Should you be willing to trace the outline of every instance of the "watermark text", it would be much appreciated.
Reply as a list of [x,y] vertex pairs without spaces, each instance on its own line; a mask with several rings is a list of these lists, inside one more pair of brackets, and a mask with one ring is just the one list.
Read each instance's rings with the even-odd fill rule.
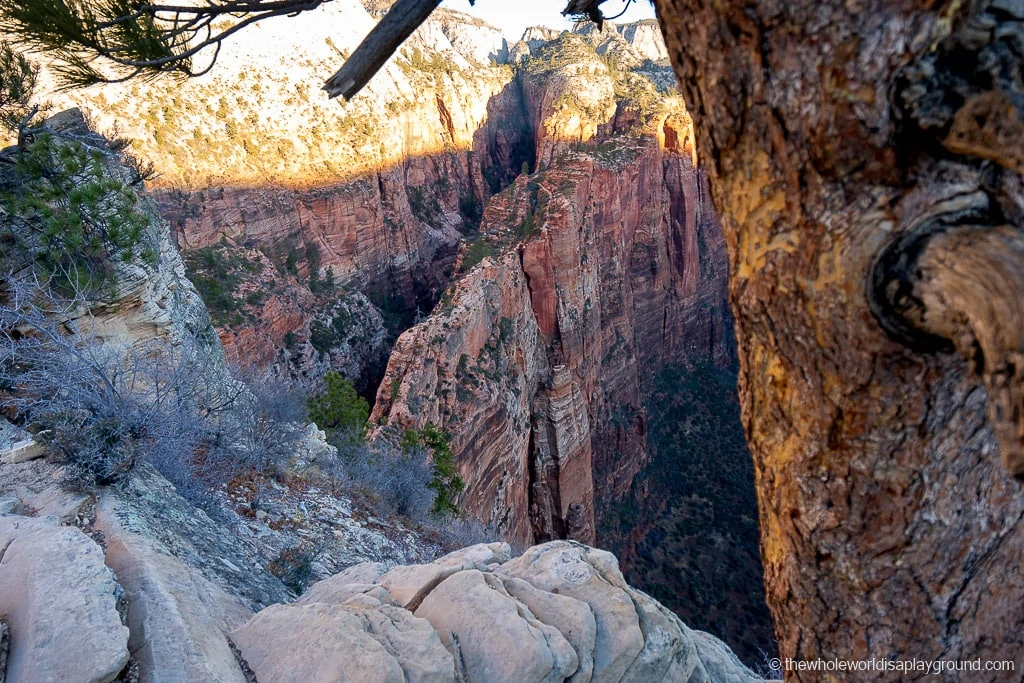
[[782,659],[777,658],[770,660],[769,665],[773,671],[784,672],[880,672],[888,672],[904,674],[925,674],[940,675],[946,672],[1015,672],[1015,661],[1010,661],[974,659],[970,660],[928,660],[912,659],[908,660],[879,658],[859,660],[833,659],[818,659],[800,660],[788,658]]

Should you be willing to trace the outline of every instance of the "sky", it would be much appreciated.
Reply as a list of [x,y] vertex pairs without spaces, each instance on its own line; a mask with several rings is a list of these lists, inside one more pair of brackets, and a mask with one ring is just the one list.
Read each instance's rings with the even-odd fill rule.
[[[442,7],[449,9],[464,12],[478,17],[502,30],[506,38],[511,41],[518,40],[528,26],[542,25],[560,29],[569,29],[572,24],[568,19],[560,15],[561,10],[565,5],[565,0],[476,0],[475,5],[471,7],[468,0],[444,0]],[[615,21],[620,24],[654,17],[654,9],[649,0],[634,0],[625,15]],[[613,16],[621,12],[627,0],[607,0],[600,6],[605,16]]]

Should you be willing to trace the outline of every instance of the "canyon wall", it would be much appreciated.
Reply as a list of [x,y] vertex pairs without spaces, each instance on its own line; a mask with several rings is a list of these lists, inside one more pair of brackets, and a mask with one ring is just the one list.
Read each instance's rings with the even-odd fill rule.
[[641,391],[647,373],[668,360],[707,354],[716,362],[727,363],[728,333],[723,309],[725,252],[710,213],[705,213],[706,181],[679,150],[663,150],[654,138],[623,138],[562,154],[556,166],[521,179],[489,204],[480,233],[508,239],[502,232],[529,219],[534,231],[493,258],[488,258],[458,280],[432,316],[400,337],[380,389],[372,420],[393,427],[416,428],[433,421],[450,433],[467,486],[460,503],[517,542],[565,537],[594,542],[594,512],[601,499],[621,499],[646,461]]
[[[376,402],[372,420],[381,438],[433,422],[448,432],[465,486],[460,507],[520,545],[567,537],[614,548],[634,582],[655,591],[635,569],[652,544],[662,548],[667,519],[682,519],[676,489],[651,485],[652,472],[665,473],[664,458],[676,456],[728,474],[735,498],[705,490],[714,508],[727,499],[742,519],[742,533],[727,527],[735,518],[719,509],[719,520],[690,526],[686,541],[704,545],[704,530],[715,527],[716,552],[738,558],[735,585],[752,586],[737,611],[714,597],[677,601],[674,610],[732,640],[734,626],[705,618],[709,613],[748,613],[761,631],[739,650],[747,661],[772,648],[761,595],[748,453],[705,440],[709,455],[688,453],[691,442],[659,452],[648,445],[652,401],[665,368],[700,368],[729,369],[732,361],[731,323],[725,305],[726,254],[703,174],[696,166],[691,121],[648,24],[560,35],[534,29],[512,47],[473,39],[478,27],[455,13],[441,13],[414,36],[366,93],[345,106],[307,102],[296,93],[319,77],[312,66],[337,62],[351,35],[321,36],[324,27],[313,28],[293,54],[278,50],[293,72],[257,78],[250,62],[229,58],[227,75],[192,92],[194,102],[160,95],[136,121],[164,165],[156,190],[163,213],[174,227],[192,277],[202,290],[229,357],[241,364],[273,365],[291,375],[317,380],[328,368],[340,371]],[[707,594],[718,557],[704,557],[685,578],[691,593]],[[295,106],[310,124],[288,132],[274,111]],[[678,556],[665,565],[664,601],[675,592]],[[188,132],[186,125],[203,126],[204,115],[217,134]],[[718,428],[739,435],[736,416]],[[276,67],[252,55],[269,75]],[[355,25],[366,12],[354,8]]]
[[[379,382],[381,355],[419,311],[427,312],[446,287],[462,236],[476,230],[486,198],[516,177],[523,162],[533,163],[533,142],[512,67],[502,63],[508,50],[497,31],[466,15],[441,11],[414,35],[362,96],[344,106],[310,89],[358,43],[374,21],[359,2],[344,0],[324,7],[324,14],[254,28],[264,41],[229,43],[211,73],[168,90],[163,84],[134,83],[52,94],[55,102],[80,105],[96,128],[131,139],[133,152],[154,162],[157,177],[149,184],[183,251],[202,254],[212,267],[189,272],[210,283],[228,262],[247,261],[260,267],[235,269],[239,286],[202,294],[217,300],[210,306],[227,354],[243,364],[271,362],[293,374],[315,378],[331,367],[367,386]],[[383,317],[390,332],[350,364],[336,359],[352,357],[345,349],[314,344],[314,317],[339,297],[364,294]],[[336,287],[317,289],[310,280],[329,276]],[[359,302],[362,319],[375,315]],[[44,72],[43,85],[54,83]]]
[[[691,118],[680,100],[619,63],[647,64],[627,51],[597,53],[589,40],[572,35],[537,44],[519,66],[523,109],[534,132],[536,166],[488,201],[480,230],[461,253],[452,284],[428,320],[401,335],[391,356],[371,417],[380,437],[433,422],[449,433],[465,486],[458,505],[519,544],[569,537],[615,549],[627,573],[681,613],[741,644],[737,651],[750,662],[773,650],[771,628],[763,597],[752,474],[735,403],[731,323],[725,303],[726,253],[704,175],[695,167]],[[651,414],[658,416],[656,449],[648,444]],[[703,382],[711,394],[688,393],[690,385]],[[672,420],[694,426],[680,436]],[[671,370],[678,386],[658,381]]]

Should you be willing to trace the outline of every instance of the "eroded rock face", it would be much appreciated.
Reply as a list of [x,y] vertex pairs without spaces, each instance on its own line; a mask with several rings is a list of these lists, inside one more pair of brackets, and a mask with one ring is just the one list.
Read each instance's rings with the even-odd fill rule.
[[[129,645],[139,669],[140,680],[152,683],[207,680],[228,683],[243,683],[246,679],[229,646],[225,633],[248,620],[253,613],[241,600],[230,595],[205,576],[199,567],[191,568],[168,552],[168,546],[154,538],[151,526],[148,534],[140,528],[141,520],[133,515],[131,503],[109,494],[96,507],[96,526],[103,532],[107,546],[106,562],[116,573],[128,603],[127,624],[131,631]],[[230,573],[231,561],[223,557],[210,557],[206,569],[221,563],[223,573]],[[164,527],[165,539],[171,529]],[[235,572],[241,581],[241,569]],[[243,588],[240,593],[250,592]]]
[[14,515],[0,515],[0,617],[9,628],[10,648],[7,659],[6,680],[10,683],[38,681],[81,681],[91,683],[107,683],[116,677],[128,661],[128,630],[121,622],[116,606],[119,589],[110,570],[105,564],[103,552],[95,542],[77,528],[58,526],[56,520],[32,518]]
[[474,194],[466,154],[448,156],[415,158],[402,165],[348,182],[310,189],[294,189],[269,186],[250,188],[221,187],[186,193],[156,193],[164,214],[176,229],[180,248],[189,250],[217,243],[223,238],[233,245],[259,244],[282,265],[293,251],[299,254],[297,275],[305,281],[311,276],[307,251],[317,250],[320,276],[331,267],[338,282],[381,296],[395,296],[405,307],[435,298],[446,283],[444,272],[453,262],[463,220],[459,212],[460,198]]
[[258,248],[235,248],[219,243],[186,253],[185,258],[191,277],[200,288],[217,288],[223,295],[210,298],[208,303],[226,358],[238,365],[260,371],[270,368],[278,374],[316,383],[329,370],[334,370],[353,380],[360,391],[375,385],[383,371],[392,339],[380,310],[362,293],[342,286],[331,266],[325,267],[322,279],[293,273]]
[[[529,549],[523,556],[512,561],[506,544],[478,545],[450,554],[429,565],[400,566],[381,576],[373,565],[360,566],[329,580],[330,590],[313,589],[297,604],[268,607],[231,636],[256,675],[279,681],[340,680],[326,671],[342,671],[361,680],[400,681],[581,681],[755,681],[760,679],[740,664],[719,641],[689,629],[670,612],[623,581],[613,555],[571,542],[554,542]],[[393,578],[403,576],[399,589]]]
[[[81,317],[74,321],[85,334],[91,335],[101,342],[123,347],[143,347],[158,339],[174,345],[191,338],[209,347],[211,352],[219,352],[205,306],[192,284],[186,277],[183,261],[170,236],[167,223],[161,218],[151,197],[132,183],[130,169],[114,155],[104,163],[104,172],[114,181],[124,183],[126,192],[132,193],[135,210],[146,220],[139,242],[139,249],[147,249],[151,258],[129,258],[110,263],[113,290],[99,293],[96,299],[84,302],[90,310],[81,310]],[[55,132],[83,141],[94,148],[104,150],[107,142],[89,128],[80,110],[72,109],[54,115],[41,125]]]
[[727,354],[725,321],[714,312],[724,284],[713,275],[724,271],[724,253],[706,203],[706,185],[687,157],[661,149],[653,138],[619,140],[605,158],[587,153],[563,156],[556,168],[521,180],[489,205],[482,231],[517,238],[507,226],[532,221],[535,233],[499,258],[486,260],[459,281],[450,299],[428,321],[408,331],[396,344],[372,419],[405,428],[435,422],[449,432],[467,486],[459,503],[520,543],[567,536],[593,541],[595,500],[622,497],[644,462],[641,368],[697,347],[723,359]]

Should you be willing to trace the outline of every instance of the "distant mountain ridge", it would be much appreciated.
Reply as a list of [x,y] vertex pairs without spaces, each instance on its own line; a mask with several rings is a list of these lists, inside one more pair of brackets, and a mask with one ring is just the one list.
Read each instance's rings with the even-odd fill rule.
[[[446,148],[472,150],[474,134],[488,118],[486,103],[514,80],[514,70],[509,63],[514,52],[520,58],[530,50],[508,45],[499,30],[465,13],[439,9],[403,46],[362,93],[349,103],[328,99],[319,89],[375,24],[374,14],[388,3],[337,0],[314,12],[281,21],[268,21],[249,28],[226,43],[212,72],[205,76],[184,81],[130,82],[67,92],[53,92],[57,85],[44,66],[43,85],[55,107],[79,106],[98,130],[131,139],[136,154],[153,161],[159,174],[153,186],[186,189],[260,184],[303,186],[330,184],[419,155],[436,153]],[[648,27],[644,22],[598,33],[585,27],[579,33],[596,46],[599,54],[612,52],[629,68],[638,68],[646,58],[657,62],[665,47],[652,48]],[[438,120],[437,101],[444,101],[450,120],[447,126]]]

